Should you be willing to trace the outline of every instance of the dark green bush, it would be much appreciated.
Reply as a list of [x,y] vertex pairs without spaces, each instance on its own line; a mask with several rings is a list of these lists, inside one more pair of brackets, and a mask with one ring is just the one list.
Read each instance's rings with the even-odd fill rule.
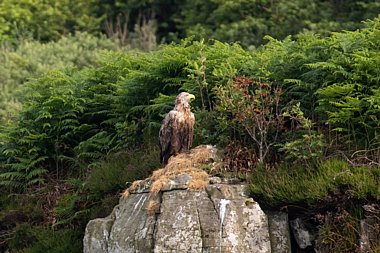
[[267,170],[260,167],[252,176],[250,186],[252,194],[261,198],[267,205],[279,206],[283,204],[296,203],[302,203],[312,205],[316,204],[331,194],[344,194],[345,196],[353,199],[380,198],[380,181],[377,174],[380,172],[380,167],[350,167],[347,162],[340,160],[329,160],[321,163],[314,171],[304,169],[301,167],[287,165],[276,170]]
[[114,50],[119,47],[113,42],[102,37],[97,37],[84,33],[77,33],[72,36],[63,37],[57,41],[43,44],[41,42],[29,40],[21,40],[16,47],[5,44],[0,49],[0,76],[0,121],[8,120],[15,117],[15,112],[19,111],[21,107],[19,100],[20,97],[17,91],[26,82],[52,70],[70,68],[82,69],[83,68],[96,65],[99,60],[102,50]]
[[94,16],[93,13],[96,9],[95,1],[80,1],[72,2],[67,0],[63,0],[55,3],[31,0],[5,0],[0,2],[0,19],[1,23],[0,30],[0,41],[7,40],[11,41],[20,37],[24,37],[28,36],[42,41],[46,41],[58,39],[63,35],[85,30],[89,31],[94,31],[99,26],[101,19]]
[[2,192],[2,196],[0,200],[1,205],[0,214],[0,222],[1,226],[12,227],[18,223],[27,222],[33,221],[38,222],[42,221],[44,217],[44,213],[43,206],[44,200],[42,196],[38,194],[31,194],[27,195],[21,194],[10,194],[6,192]]
[[128,152],[120,152],[109,156],[104,160],[97,163],[92,166],[89,175],[85,182],[85,187],[92,193],[100,196],[105,194],[119,192],[127,188],[127,183],[131,183],[136,180],[143,179],[149,176],[153,170],[158,168],[160,166],[158,158],[159,154],[157,150],[150,150],[152,151]]
[[7,241],[7,246],[12,249],[17,251],[25,248],[32,244],[34,242],[35,238],[32,233],[33,233],[33,229],[31,225],[27,223],[19,223],[13,230],[12,232],[13,236],[8,240]]
[[113,194],[105,195],[100,196],[102,197],[97,197],[101,199],[97,201],[96,201],[94,206],[91,208],[89,213],[88,214],[88,218],[91,219],[107,217],[109,215],[110,215],[115,206],[119,203],[120,197],[120,196],[121,195],[112,193]]
[[[202,42],[191,43],[186,41],[182,44],[163,47],[160,51],[149,53],[130,52],[126,54],[114,53],[104,58],[100,67],[79,72],[71,70],[51,72],[27,84],[24,95],[25,103],[16,123],[4,129],[1,138],[3,159],[7,161],[1,177],[3,185],[23,188],[43,180],[43,174],[48,171],[55,171],[57,175],[78,172],[89,164],[98,160],[107,154],[121,150],[135,148],[144,143],[155,146],[161,120],[172,105],[174,98],[180,90],[184,89],[193,92],[199,99],[194,105],[205,110],[212,110],[214,97],[210,96],[217,80],[228,79],[222,70],[235,66],[240,66],[249,55],[236,45],[231,46],[217,42],[209,47]],[[208,58],[212,67],[199,71],[199,63]],[[203,78],[205,74],[210,75],[209,82]]]
[[[225,143],[234,138],[240,138],[249,145],[247,136],[241,131],[244,127],[230,110],[215,110],[227,100],[218,91],[232,84],[237,77],[245,77],[259,83],[271,83],[282,91],[277,113],[281,116],[289,106],[299,102],[300,108],[311,121],[310,133],[321,136],[319,131],[325,131],[324,126],[328,123],[330,129],[336,131],[336,135],[329,134],[327,143],[337,143],[335,149],[343,147],[349,151],[355,151],[352,147],[361,148],[375,147],[379,137],[376,126],[378,110],[377,78],[378,29],[380,18],[367,23],[367,28],[353,32],[342,32],[323,39],[315,35],[306,34],[294,40],[288,38],[283,41],[271,40],[268,44],[251,53],[245,51],[238,45],[229,45],[215,41],[207,44],[203,41],[184,40],[181,44],[164,46],[151,53],[134,52],[106,54],[98,67],[79,71],[73,70],[55,71],[28,83],[23,97],[25,102],[18,118],[14,124],[0,131],[1,159],[4,163],[0,176],[2,185],[22,187],[43,181],[43,173],[55,171],[57,175],[83,172],[85,168],[108,154],[141,146],[155,146],[160,125],[163,117],[172,107],[175,96],[183,90],[193,93],[197,98],[192,104],[197,119],[208,122],[197,122],[197,142]],[[322,139],[310,139],[311,155],[321,156]],[[297,140],[289,139],[280,131],[277,140],[267,145],[273,146],[287,142],[293,143],[292,150],[296,150]],[[348,94],[340,92],[345,84],[360,88],[357,92]],[[358,52],[363,57],[360,62],[356,61]],[[354,141],[354,146],[340,145]],[[363,89],[368,91],[365,96],[359,94]],[[261,150],[256,144],[254,150]],[[208,111],[210,118],[204,117]],[[354,117],[358,113],[363,117]]]
[[107,8],[112,16],[116,17],[118,12],[125,13],[128,9],[132,22],[137,19],[137,13],[151,10],[157,13],[163,13],[163,9],[167,15],[158,17],[158,28],[157,35],[159,39],[174,40],[194,35],[198,39],[215,39],[225,42],[239,42],[246,48],[253,48],[265,43],[264,36],[269,35],[277,39],[283,39],[289,35],[294,35],[304,32],[316,32],[326,36],[333,32],[345,30],[352,30],[362,27],[361,21],[374,18],[379,13],[380,5],[376,0],[358,1],[348,0],[343,3],[325,0],[295,0],[290,2],[285,0],[269,1],[258,1],[237,0],[232,3],[227,1],[198,0],[188,1],[175,1],[158,0],[154,1],[125,2],[121,1],[115,6]]
[[17,226],[13,232],[14,234],[12,238],[7,242],[10,250],[12,251],[28,253],[40,253],[44,252],[61,253],[69,253],[82,252],[82,242],[81,233],[77,231],[69,229],[53,230],[53,229],[37,226],[32,226],[26,223],[24,223]]
[[301,35],[295,40],[288,38],[283,41],[271,39],[269,43],[253,53],[255,61],[251,61],[248,70],[249,75],[258,79],[276,82],[282,87],[284,96],[282,100],[284,104],[300,102],[301,108],[305,115],[319,125],[329,124],[329,129],[344,137],[347,149],[354,150],[360,148],[376,148],[378,144],[377,120],[378,116],[378,95],[379,75],[377,66],[379,58],[379,46],[377,42],[379,35],[379,17],[366,23],[366,28],[352,32],[335,33],[326,38],[321,38],[317,35],[307,34]]

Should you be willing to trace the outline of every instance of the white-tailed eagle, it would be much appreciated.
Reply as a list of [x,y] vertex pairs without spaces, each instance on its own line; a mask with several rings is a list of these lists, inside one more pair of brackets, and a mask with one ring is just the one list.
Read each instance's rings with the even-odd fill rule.
[[174,109],[168,113],[163,121],[159,134],[159,141],[161,153],[160,154],[161,163],[166,164],[171,156],[176,155],[183,152],[187,152],[192,145],[193,139],[195,118],[193,114],[190,109],[190,101],[196,97],[189,93],[185,92],[181,92],[176,98],[175,105]]

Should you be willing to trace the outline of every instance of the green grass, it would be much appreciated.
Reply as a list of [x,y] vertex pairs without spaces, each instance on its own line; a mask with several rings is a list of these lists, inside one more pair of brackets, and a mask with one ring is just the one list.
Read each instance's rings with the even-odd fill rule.
[[356,249],[358,249],[359,236],[358,232],[360,229],[360,208],[352,209],[348,211],[341,209],[334,212],[329,212],[324,215],[324,219],[323,223],[319,227],[319,235],[323,252],[338,252],[343,253],[356,252]]
[[264,203],[270,206],[277,206],[298,203],[305,203],[311,206],[331,194],[342,192],[348,197],[355,199],[362,199],[371,198],[380,199],[380,185],[379,180],[380,167],[350,167],[345,161],[333,159],[320,163],[318,167],[314,170],[298,167],[292,167],[288,165],[283,166],[276,170],[270,171],[263,169],[259,169],[253,175],[250,182],[250,188],[252,195],[258,197],[264,201]]

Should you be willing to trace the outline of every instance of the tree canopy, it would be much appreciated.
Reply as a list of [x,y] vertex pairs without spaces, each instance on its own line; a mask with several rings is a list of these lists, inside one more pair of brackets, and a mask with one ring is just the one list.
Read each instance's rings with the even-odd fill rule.
[[239,41],[244,47],[257,46],[264,42],[263,37],[269,35],[277,39],[284,39],[287,35],[299,33],[305,31],[311,31],[326,35],[332,31],[353,30],[362,27],[360,21],[373,18],[380,12],[380,3],[375,0],[365,0],[361,1],[299,0],[292,1],[280,0],[252,0],[224,1],[214,0],[196,1],[163,0],[125,1],[115,0],[111,1],[101,0],[82,1],[54,0],[47,1],[25,0],[5,0],[0,2],[0,40],[13,40],[21,36],[29,36],[43,41],[56,40],[61,36],[80,31],[84,31],[96,33],[102,32],[112,36],[133,38],[139,27],[151,21],[156,24],[149,29],[157,29],[158,41],[172,42],[190,36],[207,39],[215,39],[227,42],[234,42]]

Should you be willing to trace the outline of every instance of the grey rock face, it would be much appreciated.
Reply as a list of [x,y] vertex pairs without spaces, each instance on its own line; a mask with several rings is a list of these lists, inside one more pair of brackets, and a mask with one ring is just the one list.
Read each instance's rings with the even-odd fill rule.
[[144,193],[140,194],[133,194],[127,199],[121,198],[119,205],[117,205],[109,216],[103,219],[99,219],[91,220],[87,225],[84,240],[84,252],[90,253],[121,252],[150,252],[153,244],[153,234],[155,223],[155,216],[149,216],[145,209],[148,197],[148,193]]
[[108,252],[108,248],[109,236],[112,226],[114,222],[114,218],[110,216],[103,219],[99,219],[91,220],[87,225],[85,233],[84,242],[85,247],[84,252],[93,253],[99,253]]
[[148,214],[147,210],[149,199],[149,193],[133,193],[126,199],[121,199],[119,204],[107,218],[93,220],[88,223],[84,240],[84,252],[88,253],[105,252],[111,253],[124,252],[142,252],[146,253],[151,252],[213,252],[217,253],[221,252],[240,253],[245,252],[270,253],[271,249],[267,217],[256,202],[245,195],[245,185],[236,185],[215,184],[209,185],[202,191],[191,191],[180,188],[161,192],[158,213]]
[[292,230],[295,239],[298,245],[301,249],[306,249],[308,246],[312,246],[316,236],[308,227],[304,222],[302,219],[298,218],[295,219],[290,221],[290,226]]
[[288,214],[284,212],[269,212],[271,213],[267,213],[268,217],[270,233],[270,239],[271,243],[272,253],[290,253],[291,251],[291,242],[289,228],[288,218]]
[[359,252],[362,253],[366,253],[373,252],[373,249],[379,245],[380,240],[380,236],[378,228],[378,223],[380,219],[380,206],[377,204],[370,204],[362,206],[365,214],[365,219],[360,220],[359,241],[360,245]]

